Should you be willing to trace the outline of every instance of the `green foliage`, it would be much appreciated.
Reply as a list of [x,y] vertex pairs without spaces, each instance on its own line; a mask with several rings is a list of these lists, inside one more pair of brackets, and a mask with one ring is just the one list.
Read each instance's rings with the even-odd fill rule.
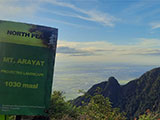
[[10,120],[15,120],[16,118],[16,116],[14,115],[10,116],[7,118]]
[[88,104],[89,105],[83,106],[81,108],[81,119],[83,115],[83,118],[85,118],[85,120],[123,120],[127,119],[123,116],[125,115],[121,113],[120,114],[119,109],[113,109],[110,102],[108,98],[105,98],[101,95],[96,94],[98,95],[93,96]]
[[150,112],[150,110],[148,109],[145,114],[139,116],[138,120],[160,120],[160,114],[159,114],[155,112]]
[[52,120],[125,120],[124,114],[119,112],[119,109],[113,109],[111,105],[111,103],[108,98],[104,98],[103,96],[98,94],[90,98],[90,102],[89,103],[84,105],[85,106],[76,107],[74,106],[70,103],[64,100],[63,93],[58,91],[54,91],[53,95],[52,96],[51,105],[49,111],[49,115],[51,119]]
[[75,119],[77,115],[77,110],[76,110],[77,108],[70,103],[65,101],[65,97],[64,97],[62,92],[58,91],[54,91],[51,99],[51,105],[49,111],[49,115],[52,120],[57,120],[55,119],[60,120],[66,118],[66,117],[71,119]]

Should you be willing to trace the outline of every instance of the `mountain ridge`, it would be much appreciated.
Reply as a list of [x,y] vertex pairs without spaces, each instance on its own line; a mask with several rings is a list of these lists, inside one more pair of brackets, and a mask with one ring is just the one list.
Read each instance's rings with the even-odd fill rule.
[[97,92],[97,88],[99,88],[98,94],[102,94],[104,97],[108,97],[112,103],[112,106],[120,108],[120,110],[126,112],[128,118],[133,118],[142,114],[148,109],[152,110],[153,111],[160,111],[160,101],[159,103],[160,97],[160,67],[148,71],[138,78],[129,82],[128,83],[124,85],[121,85],[117,82],[119,81],[112,76],[108,80],[94,85],[88,90],[84,96],[81,96],[75,99],[72,103],[77,106],[78,106],[82,105],[81,101],[88,102],[89,102],[90,99],[85,95],[89,95],[94,96]]

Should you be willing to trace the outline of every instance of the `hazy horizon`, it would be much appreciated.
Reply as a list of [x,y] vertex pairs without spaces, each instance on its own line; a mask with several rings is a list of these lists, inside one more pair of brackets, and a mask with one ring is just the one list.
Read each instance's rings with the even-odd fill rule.
[[80,95],[78,91],[81,90],[87,91],[89,89],[95,84],[105,81],[108,81],[108,78],[112,76],[116,78],[118,80],[119,84],[123,85],[134,79],[138,78],[146,72],[154,68],[158,67],[160,66],[152,65],[141,65],[113,64],[109,64],[105,63],[101,64],[85,63],[70,64],[64,63],[62,64],[57,62],[56,66],[53,84],[53,90],[58,90],[64,92],[64,97],[65,95],[67,100],[73,99],[79,96]]

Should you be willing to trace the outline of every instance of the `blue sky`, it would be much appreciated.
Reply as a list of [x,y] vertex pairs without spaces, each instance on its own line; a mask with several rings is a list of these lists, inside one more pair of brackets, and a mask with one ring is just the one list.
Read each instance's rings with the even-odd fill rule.
[[0,0],[0,19],[5,20],[16,21],[55,27],[59,29],[58,46],[55,69],[54,89],[66,91],[67,96],[71,98],[76,96],[76,91],[82,88],[87,90],[91,86],[96,83],[106,80],[110,76],[116,76],[120,83],[125,83],[132,79],[136,78],[146,71],[159,66],[160,52],[160,0]]

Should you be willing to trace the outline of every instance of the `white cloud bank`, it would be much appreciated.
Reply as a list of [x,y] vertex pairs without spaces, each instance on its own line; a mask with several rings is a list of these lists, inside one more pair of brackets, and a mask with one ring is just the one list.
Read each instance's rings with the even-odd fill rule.
[[[127,54],[134,55],[132,54],[143,55],[151,55],[157,53],[159,53],[160,48],[160,40],[156,39],[150,39],[140,38],[138,43],[134,44],[124,45],[117,45],[112,43],[99,41],[95,42],[74,42],[60,41],[59,45],[58,43],[59,48],[66,47],[67,49],[70,48],[74,48],[78,52],[81,51],[79,50],[88,52],[90,51],[99,53],[111,52],[113,54],[125,55]],[[66,52],[65,52],[66,54],[68,53]]]
[[159,64],[160,54],[160,40],[156,39],[150,39],[140,38],[138,43],[134,44],[126,45],[117,45],[112,43],[106,42],[75,42],[59,41],[58,45],[57,56],[60,58],[67,60],[90,62],[90,61],[99,62],[115,62],[124,63],[147,64],[155,64],[155,65]]

